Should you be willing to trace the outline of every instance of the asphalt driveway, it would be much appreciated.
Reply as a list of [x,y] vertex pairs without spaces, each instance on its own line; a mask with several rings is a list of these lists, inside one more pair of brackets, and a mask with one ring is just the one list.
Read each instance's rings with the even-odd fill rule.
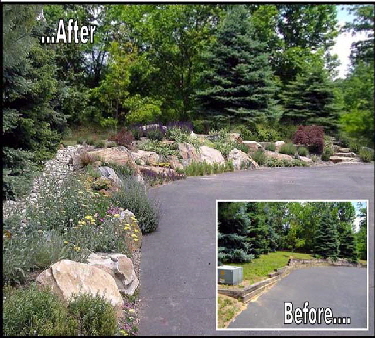
[[[150,190],[150,195],[158,200],[161,206],[161,218],[158,230],[150,235],[144,236],[142,248],[141,277],[141,290],[140,335],[249,335],[255,332],[229,331],[216,331],[216,200],[230,200],[234,199],[253,200],[295,200],[299,199],[312,200],[370,200],[370,252],[373,253],[373,226],[374,166],[370,164],[353,164],[324,167],[300,168],[275,168],[246,171],[203,177],[193,177]],[[373,291],[373,277],[370,277],[370,304],[374,304]],[[369,263],[370,276],[374,276],[373,258]],[[373,305],[369,311],[370,318],[374,318]],[[283,332],[256,332],[267,335]],[[374,321],[370,322],[372,334]]]
[[[249,303],[246,309],[239,314],[228,328],[297,328],[301,329],[312,328],[367,328],[367,269],[351,267],[313,267],[293,271],[255,301]],[[293,311],[297,308],[304,308],[304,303],[308,302],[306,309],[314,309],[311,315],[306,311],[306,321],[302,318],[297,322],[291,318],[286,319],[292,323],[285,324],[285,313],[284,302],[291,303]],[[329,308],[332,312],[333,317],[340,317],[345,318],[345,324],[333,324],[331,318],[327,319],[329,324],[322,320],[317,324],[317,317],[323,318],[325,312],[321,311],[321,316],[314,315],[318,312],[318,308]],[[287,307],[287,316],[292,315],[291,307]],[[315,324],[307,322],[310,316]],[[346,319],[350,317],[350,324]]]

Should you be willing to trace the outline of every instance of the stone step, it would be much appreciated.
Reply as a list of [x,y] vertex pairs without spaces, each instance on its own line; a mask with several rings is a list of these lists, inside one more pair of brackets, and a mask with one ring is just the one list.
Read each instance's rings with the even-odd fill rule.
[[332,161],[334,163],[357,163],[361,161],[357,158],[342,156],[338,156],[332,155],[334,156],[330,156],[330,161]]
[[344,157],[348,157],[352,158],[356,157],[356,154],[353,152],[337,152],[332,155],[334,156]]

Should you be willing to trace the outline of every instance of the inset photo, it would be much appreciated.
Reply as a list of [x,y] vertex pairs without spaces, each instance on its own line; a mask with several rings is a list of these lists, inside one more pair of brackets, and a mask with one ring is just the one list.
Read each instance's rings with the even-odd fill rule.
[[217,201],[217,330],[368,330],[368,270],[367,266],[368,252],[368,200],[346,200],[344,201]]

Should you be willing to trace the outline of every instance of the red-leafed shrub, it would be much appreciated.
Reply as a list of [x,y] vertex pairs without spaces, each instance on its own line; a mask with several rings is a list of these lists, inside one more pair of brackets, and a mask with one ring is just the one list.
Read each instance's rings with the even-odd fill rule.
[[293,144],[299,144],[307,146],[311,152],[316,153],[322,153],[324,146],[324,130],[322,126],[317,126],[314,125],[310,126],[299,126],[293,138]]
[[133,140],[134,142],[134,137],[131,131],[129,131],[124,128],[122,128],[117,134],[113,135],[108,139],[111,141],[115,141],[118,145],[122,146],[131,147]]

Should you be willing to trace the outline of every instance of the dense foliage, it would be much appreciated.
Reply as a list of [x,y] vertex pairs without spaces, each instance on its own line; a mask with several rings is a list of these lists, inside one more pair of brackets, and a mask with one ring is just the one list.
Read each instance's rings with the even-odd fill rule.
[[354,221],[356,214],[354,206],[349,202],[218,202],[218,247],[219,251],[218,258],[220,263],[235,263],[248,262],[254,257],[278,250],[289,250],[313,254],[320,257],[336,259],[340,257],[356,262],[358,258],[366,256],[366,208],[361,209],[360,218],[361,227],[359,231],[355,228]]

